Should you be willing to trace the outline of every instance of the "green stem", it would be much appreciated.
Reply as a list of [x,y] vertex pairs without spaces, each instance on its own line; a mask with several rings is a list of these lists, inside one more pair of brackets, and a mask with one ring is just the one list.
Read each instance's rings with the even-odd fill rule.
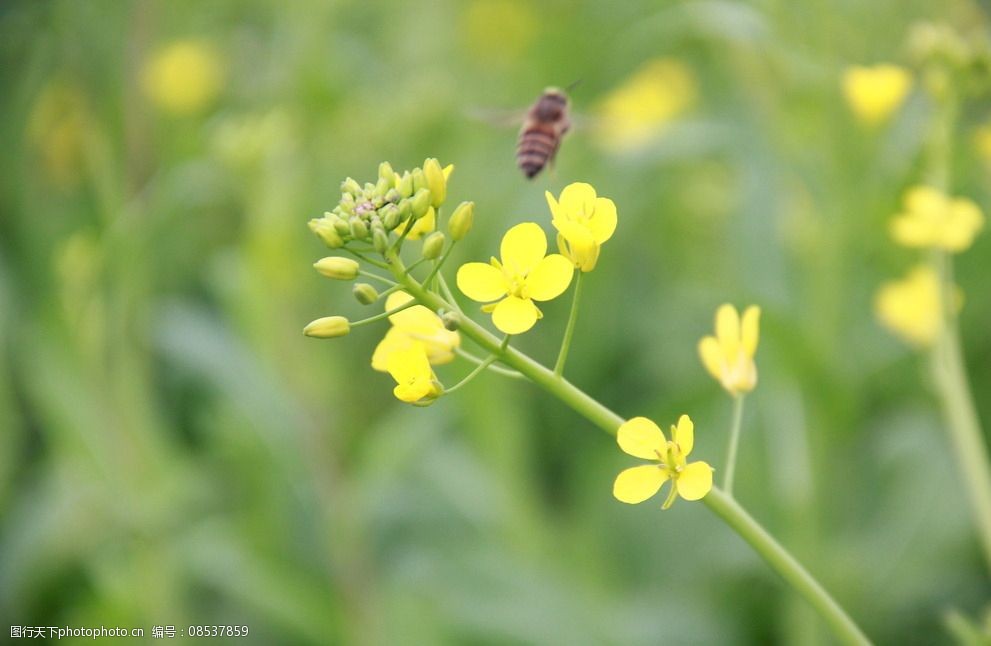
[[363,270],[359,270],[359,275],[374,279],[379,281],[390,286],[390,289],[397,287],[398,285],[397,283],[374,273]]
[[554,374],[558,376],[562,375],[572,339],[577,318],[577,315],[581,292],[582,280],[583,272],[579,271],[575,281],[575,288],[569,317],[556,363],[554,369]]
[[350,324],[351,329],[352,328],[382,320],[394,314],[414,306],[418,304],[415,298],[410,300],[394,308],[358,321],[352,322]]
[[735,394],[734,399],[732,426],[731,426],[723,484],[723,488],[728,496],[733,496],[733,485],[739,438],[741,430],[744,399],[744,394]]
[[[843,643],[861,645],[870,643],[857,626],[829,594],[804,568],[728,495],[716,486],[702,501],[756,550],[777,573],[815,608]],[[616,434],[624,419],[563,378],[514,348],[505,347],[497,337],[468,317],[461,317],[459,329],[481,347],[497,357],[503,363],[514,368],[597,426],[611,435]],[[405,284],[408,292],[430,309],[451,308],[439,295],[425,290],[423,286],[406,274],[398,256],[394,252],[390,256],[395,277]]]
[[[516,379],[525,379],[526,377],[518,371],[506,369],[496,365],[489,365],[488,370],[504,376]],[[460,348],[456,348],[455,351],[458,355],[470,362],[478,365],[484,362],[484,360]]]
[[454,392],[473,380],[476,376],[482,372],[498,359],[496,355],[491,355],[483,361],[471,372],[459,382],[453,386],[444,390],[444,394],[449,394]]
[[421,281],[423,285],[429,286],[431,284],[431,280],[436,276],[439,270],[444,264],[455,246],[455,241],[452,241],[451,243],[433,266],[430,272],[425,279]]

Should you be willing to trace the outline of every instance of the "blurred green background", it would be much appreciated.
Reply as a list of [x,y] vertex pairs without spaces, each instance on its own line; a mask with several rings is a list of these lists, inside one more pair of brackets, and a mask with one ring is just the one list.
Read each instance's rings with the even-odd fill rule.
[[[149,2],[23,0],[0,3],[0,613],[5,626],[248,624],[252,633],[236,643],[704,644],[831,643],[818,618],[702,504],[622,506],[610,496],[613,477],[631,463],[610,438],[534,387],[489,374],[426,410],[394,400],[390,378],[367,365],[385,325],[326,342],[302,337],[302,325],[323,315],[368,316],[343,284],[321,279],[309,265],[327,252],[305,224],[336,203],[342,178],[371,179],[380,160],[408,169],[431,155],[456,166],[448,197],[477,203],[475,229],[454,255],[455,263],[491,256],[505,228],[529,219],[550,227],[543,191],[586,180],[617,203],[621,225],[588,278],[568,371],[571,379],[616,411],[669,423],[686,411],[696,420],[696,456],[722,467],[731,402],[702,368],[695,350],[720,302],[763,306],[758,388],[748,401],[737,479],[739,500],[796,554],[879,643],[948,643],[942,616],[951,607],[975,617],[991,593],[924,359],[876,324],[871,301],[879,283],[902,275],[916,255],[892,245],[885,228],[906,187],[919,180],[919,154],[930,106],[916,91],[890,122],[870,130],[858,124],[843,101],[839,79],[846,65],[907,61],[904,43],[910,24],[925,19],[983,31],[988,20],[980,4],[962,1],[532,2],[517,0],[343,2],[234,0]],[[524,109],[544,87],[580,81],[571,94],[578,123],[552,170],[527,183],[514,165],[515,131],[471,117],[479,111]],[[658,58],[678,66],[689,78],[670,116],[628,142],[594,124],[617,89]],[[991,420],[991,236],[983,235],[956,266],[967,299],[961,322],[975,398],[985,425]],[[990,166],[972,143],[989,107],[977,99],[964,109],[954,152],[953,190],[988,208]],[[552,363],[569,304],[560,298],[519,346]],[[439,372],[451,384],[469,369],[456,363]]]

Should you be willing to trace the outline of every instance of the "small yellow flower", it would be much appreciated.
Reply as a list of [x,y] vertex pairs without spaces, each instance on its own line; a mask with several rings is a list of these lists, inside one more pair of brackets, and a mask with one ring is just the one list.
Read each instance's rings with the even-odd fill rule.
[[891,221],[891,233],[896,242],[904,246],[914,248],[937,248],[952,252],[964,251],[971,246],[973,240],[984,224],[984,217],[977,205],[967,198],[950,198],[934,187],[918,186],[909,190],[904,200],[905,210]]
[[749,392],[755,387],[757,380],[757,372],[754,358],[758,344],[760,308],[752,305],[746,309],[741,320],[737,310],[732,305],[724,304],[717,310],[715,322],[715,336],[706,336],[699,343],[699,353],[706,370],[732,395]]
[[867,125],[876,125],[886,120],[898,109],[905,99],[912,85],[912,78],[908,71],[898,66],[889,64],[880,64],[872,67],[862,66],[853,66],[846,69],[842,78],[842,89],[847,102],[856,116]]
[[649,419],[642,417],[631,418],[618,429],[617,442],[624,452],[635,457],[656,461],[658,463],[629,468],[621,472],[614,481],[613,494],[618,501],[630,504],[643,502],[657,493],[665,481],[671,480],[672,486],[662,508],[667,509],[672,505],[677,494],[686,500],[693,501],[703,498],[712,488],[712,469],[707,463],[699,461],[688,464],[685,458],[692,452],[694,436],[693,422],[688,415],[681,415],[676,426],[672,425],[671,440],[667,440],[659,427]]
[[422,346],[416,345],[390,353],[387,359],[387,370],[397,383],[393,392],[399,400],[409,403],[415,403],[424,399],[435,398],[441,394],[441,389],[431,368],[425,351]]
[[[375,349],[372,358],[372,368],[378,371],[388,371],[388,358],[393,352],[418,346],[423,349],[430,365],[439,365],[448,363],[455,358],[455,351],[460,345],[460,335],[455,331],[447,330],[439,316],[429,309],[421,305],[415,305],[389,316],[392,326]],[[392,310],[410,301],[413,297],[402,291],[391,294],[386,300],[385,311]]]
[[[408,240],[417,240],[430,233],[436,229],[436,211],[432,205],[425,214],[415,222],[407,236]],[[454,169],[454,166],[450,164],[442,169],[445,198],[446,198],[446,183]],[[435,173],[433,173],[433,181],[435,184],[439,181]],[[431,190],[431,200],[436,201],[435,193]],[[435,165],[437,160],[432,160]],[[427,163],[432,162],[428,158]]]
[[[882,324],[910,344],[920,347],[931,346],[941,331],[942,322],[941,309],[941,298],[939,280],[934,270],[929,265],[917,265],[911,269],[904,279],[883,284],[876,293],[874,303],[875,313]],[[962,293],[957,288],[954,292],[954,306],[958,308],[962,305]]]
[[596,265],[601,246],[605,242],[613,235],[617,224],[617,214],[615,204],[608,198],[598,197],[594,188],[587,183],[573,183],[565,187],[558,202],[549,191],[544,193],[552,214],[552,224],[558,231],[557,239],[559,250],[583,272],[591,271]]
[[173,114],[182,115],[194,113],[204,108],[215,99],[223,82],[223,70],[218,57],[211,47],[197,41],[181,40],[170,44],[158,52],[145,65],[142,78],[145,94],[162,109]]
[[599,107],[601,126],[598,133],[602,147],[619,152],[639,149],[649,144],[651,140],[669,126],[671,122],[695,103],[697,96],[696,82],[689,68],[678,60],[662,58],[649,61],[609,94]]
[[530,329],[543,314],[533,301],[547,301],[557,297],[567,289],[573,277],[574,267],[568,259],[558,254],[545,255],[547,250],[546,235],[538,224],[530,222],[514,226],[505,235],[501,244],[501,262],[493,257],[489,263],[473,262],[460,266],[457,275],[457,284],[460,290],[471,299],[488,304],[482,307],[483,311],[492,312],[494,325],[505,334],[520,334]]

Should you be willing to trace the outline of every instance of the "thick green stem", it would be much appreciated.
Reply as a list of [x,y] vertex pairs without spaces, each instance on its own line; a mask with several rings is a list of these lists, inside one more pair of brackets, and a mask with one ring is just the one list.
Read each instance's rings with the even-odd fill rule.
[[[756,550],[777,573],[815,608],[843,643],[861,645],[870,643],[857,626],[821,585],[741,507],[731,497],[716,486],[702,501]],[[461,316],[459,330],[481,347],[499,358],[501,362],[514,368],[607,433],[614,435],[625,420],[562,377],[515,349],[504,345],[501,340],[470,318]],[[392,253],[389,258],[394,275],[419,302],[434,310],[444,309],[451,310],[452,306],[437,294],[426,290],[421,284],[407,275],[398,254]]]
[[728,496],[732,496],[735,467],[740,433],[741,431],[744,397],[743,393],[734,395],[733,416],[727,453],[727,461],[725,466],[723,488]]
[[581,292],[583,272],[579,271],[575,280],[575,288],[569,317],[556,363],[554,369],[554,374],[559,376],[563,374],[565,363],[568,355],[577,317]]

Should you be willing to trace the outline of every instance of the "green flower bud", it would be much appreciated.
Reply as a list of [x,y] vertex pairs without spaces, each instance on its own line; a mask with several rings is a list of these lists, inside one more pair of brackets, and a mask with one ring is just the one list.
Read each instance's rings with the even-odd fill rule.
[[328,247],[337,248],[343,246],[344,242],[340,235],[337,232],[331,221],[326,218],[316,218],[309,220],[308,225],[311,231],[321,238]]
[[378,291],[371,285],[367,283],[356,283],[352,289],[352,293],[358,302],[364,305],[370,305],[377,301],[379,297]]
[[389,243],[388,235],[381,226],[373,228],[372,237],[373,246],[377,252],[384,255],[388,249]]
[[431,204],[435,209],[442,205],[446,199],[446,179],[442,168],[436,158],[429,158],[424,162],[423,169],[423,173],[426,179],[427,187],[431,191],[432,200]]
[[424,240],[422,250],[422,256],[427,259],[432,260],[438,258],[442,252],[446,238],[443,232],[435,231]]
[[459,314],[453,311],[449,311],[440,316],[445,329],[452,331],[457,331],[459,328],[461,319]]
[[414,192],[412,175],[407,170],[397,184],[397,188],[402,198],[409,198]]
[[448,230],[451,236],[454,241],[459,241],[464,238],[471,229],[473,224],[474,202],[462,202],[456,208],[450,218],[448,224]]
[[399,203],[398,207],[400,222],[405,222],[412,214],[412,201],[409,199],[404,199]]
[[391,187],[390,182],[384,178],[379,178],[374,188],[373,195],[375,198],[384,199],[385,195]]
[[366,224],[361,218],[354,216],[350,219],[349,224],[350,232],[352,237],[359,240],[367,238],[368,234],[368,229]]
[[359,263],[353,259],[341,257],[330,256],[321,259],[312,265],[318,272],[327,277],[339,280],[352,280],[358,275],[359,267]]
[[413,197],[411,206],[412,210],[412,215],[414,219],[418,219],[427,213],[431,205],[431,198],[429,190],[425,189],[419,189]]
[[386,204],[379,212],[384,228],[388,231],[395,229],[401,221],[400,210],[395,204]]
[[334,214],[328,218],[335,229],[340,236],[351,236],[351,230],[347,221],[341,216]]
[[388,161],[384,161],[379,165],[378,172],[378,177],[387,181],[390,187],[395,186],[396,174],[391,165]]
[[309,323],[304,329],[304,334],[311,337],[320,338],[331,338],[343,336],[348,334],[350,330],[350,325],[348,320],[342,316],[330,316],[317,319]]
[[423,170],[419,168],[416,168],[412,171],[413,187],[414,194],[422,189],[428,189],[427,181]]
[[362,190],[360,186],[357,181],[350,177],[343,181],[340,189],[345,193],[350,194],[354,197],[360,194]]
[[385,201],[393,204],[398,203],[401,198],[399,191],[395,188],[390,188],[384,197]]
[[335,211],[342,214],[346,214],[348,216],[353,215],[355,211],[355,203],[353,199],[347,200],[342,200],[340,204],[336,207]]

